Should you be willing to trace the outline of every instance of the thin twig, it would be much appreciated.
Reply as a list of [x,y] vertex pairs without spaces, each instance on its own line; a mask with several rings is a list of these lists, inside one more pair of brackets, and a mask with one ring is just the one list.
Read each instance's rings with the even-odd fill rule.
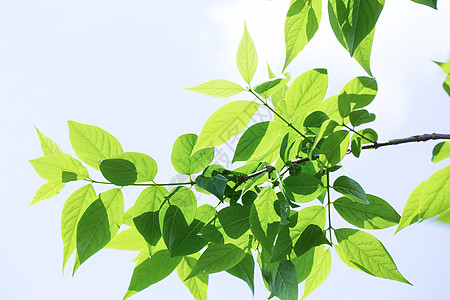
[[424,142],[429,140],[450,139],[450,134],[443,134],[431,133],[433,134],[428,134],[416,135],[406,138],[395,139],[387,141],[388,142],[374,143],[362,146],[362,149],[375,149],[386,146],[396,145],[413,142]]

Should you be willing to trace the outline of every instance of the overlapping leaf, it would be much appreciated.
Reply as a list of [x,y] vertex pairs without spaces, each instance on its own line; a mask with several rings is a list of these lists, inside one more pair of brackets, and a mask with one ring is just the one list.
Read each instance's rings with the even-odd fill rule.
[[200,172],[206,167],[210,164],[214,157],[214,148],[208,148],[202,149],[194,153],[192,151],[194,147],[197,142],[198,138],[196,134],[185,134],[179,137],[178,137],[174,144],[171,157],[172,164],[177,172],[188,175],[195,174]]
[[72,181],[80,180],[88,178],[89,176],[87,169],[77,160],[67,154],[51,154],[29,161],[37,173],[44,179],[53,182],[60,182],[64,183]]

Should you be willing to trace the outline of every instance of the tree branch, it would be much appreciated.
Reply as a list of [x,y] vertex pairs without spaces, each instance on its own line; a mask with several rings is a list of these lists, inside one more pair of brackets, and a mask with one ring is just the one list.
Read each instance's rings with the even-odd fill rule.
[[450,134],[441,134],[433,133],[431,134],[415,135],[407,138],[403,138],[390,140],[386,142],[376,143],[374,143],[362,146],[362,149],[375,149],[386,146],[396,145],[413,142],[424,142],[429,140],[450,139]]

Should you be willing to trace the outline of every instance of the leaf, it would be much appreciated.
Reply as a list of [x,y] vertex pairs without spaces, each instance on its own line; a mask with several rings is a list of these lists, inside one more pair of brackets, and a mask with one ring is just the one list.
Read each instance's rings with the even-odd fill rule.
[[296,269],[297,275],[297,280],[298,284],[299,284],[305,280],[311,273],[314,263],[314,258],[315,250],[321,248],[319,247],[315,248],[313,248],[301,256],[300,257],[296,257],[291,260],[294,265]]
[[124,297],[126,299],[135,294],[145,289],[151,285],[156,283],[170,275],[180,262],[182,257],[175,257],[171,258],[168,250],[160,250],[153,255],[135,267],[128,290]]
[[132,217],[133,223],[137,230],[150,245],[155,246],[161,238],[161,230],[159,220],[159,210],[168,191],[163,187],[157,186],[152,186],[143,190],[139,196],[133,208]]
[[167,210],[164,216],[164,221],[162,229],[162,235],[165,243],[172,257],[175,256],[173,252],[173,245],[172,245],[175,240],[183,237],[188,228],[188,225],[186,221],[180,208],[174,205],[170,205]]
[[225,189],[227,185],[228,179],[221,175],[222,174],[218,174],[211,177],[206,177],[202,175],[200,175],[196,178],[196,182],[197,186],[207,191],[216,196],[219,200],[223,200]]
[[61,218],[61,228],[63,244],[63,270],[68,259],[75,249],[76,245],[76,239],[77,225],[84,212],[89,205],[96,199],[96,194],[91,184],[84,186],[73,193],[66,201],[63,208]]
[[250,158],[257,148],[261,141],[264,137],[267,131],[270,121],[263,122],[257,123],[249,127],[243,134],[239,140],[233,158],[232,162],[241,161],[246,161]]
[[250,227],[253,234],[257,240],[261,243],[262,247],[271,253],[273,244],[278,230],[280,219],[274,208],[274,202],[278,199],[275,192],[272,188],[264,188],[259,194],[253,203],[250,212]]
[[339,244],[335,246],[335,248],[341,260],[349,266],[355,269],[360,270],[372,276],[394,280],[410,284],[401,274],[398,270],[393,260],[381,242],[373,236],[365,232],[354,229],[343,228],[334,231]]
[[314,263],[311,271],[305,282],[304,293],[302,299],[306,297],[313,291],[323,283],[327,277],[331,268],[331,257],[329,248],[324,251],[323,245],[322,247],[317,247],[314,253]]
[[313,110],[320,104],[325,95],[328,83],[327,69],[314,69],[304,73],[295,79],[291,86],[288,90],[286,96],[286,103],[287,113],[291,119],[291,123],[295,125],[302,126],[307,113]]
[[284,260],[286,260],[286,257],[291,253],[292,249],[292,241],[290,237],[289,227],[285,225],[281,226],[274,246],[272,258],[271,262],[276,262]]
[[322,183],[320,180],[308,174],[304,173],[299,174],[294,176],[290,176],[286,178],[283,182],[286,191],[286,195],[289,200],[294,201],[300,203],[305,203],[313,200],[320,196],[324,190]]
[[354,56],[367,72],[371,75],[369,64],[374,31],[376,23],[384,5],[384,0],[329,0],[328,4],[328,8],[330,24],[336,37],[339,41],[350,54],[350,56]]
[[122,231],[115,236],[104,248],[116,249],[116,250],[139,251],[143,251],[148,249],[146,241],[134,227],[132,227],[123,231]]
[[[200,231],[205,225],[206,221],[198,219],[198,213],[195,220],[187,227],[183,233],[178,235],[172,242],[169,250],[170,250],[172,256],[183,256],[192,254],[197,252],[201,250],[208,242],[200,236]],[[201,207],[196,211],[200,213]],[[216,211],[212,208],[214,212]]]
[[362,108],[370,104],[376,96],[378,87],[375,79],[370,77],[356,77],[346,84],[338,96],[338,106],[339,112],[342,118],[347,117],[353,110]]
[[406,204],[400,220],[397,232],[410,224],[424,220],[445,212],[446,210],[450,209],[450,166],[448,166],[436,172],[426,181],[421,183],[411,194]]
[[246,207],[239,205],[229,206],[224,208],[219,211],[217,216],[226,234],[230,237],[234,239],[238,239],[240,237],[249,230],[250,226],[249,222],[249,218],[250,210]]
[[145,154],[133,152],[126,152],[101,161],[100,164],[100,170],[105,178],[112,183],[118,186],[124,186],[136,183],[153,181],[154,178],[157,172],[157,164],[152,158]]
[[236,60],[236,64],[240,73],[245,81],[246,81],[249,85],[254,75],[258,64],[258,58],[256,50],[254,43],[249,34],[244,23],[244,33],[238,47],[237,55]]
[[369,123],[374,121],[376,117],[375,114],[371,113],[364,109],[360,109],[362,110],[356,110],[352,111],[349,115],[350,121],[353,127],[356,127],[363,124]]
[[178,275],[181,280],[188,288],[196,300],[206,300],[207,298],[208,275],[199,275],[195,277],[186,280],[187,276],[190,274],[200,255],[201,254],[197,253],[192,255],[183,257],[183,258],[177,267],[177,271]]
[[362,150],[362,140],[360,136],[356,134],[353,134],[351,140],[351,151],[354,156],[358,158],[360,157],[360,154]]
[[449,96],[450,96],[450,75],[448,75],[445,80],[443,84],[443,87],[445,91],[446,91]]
[[179,186],[172,190],[171,190],[169,194],[165,196],[166,201],[162,205],[160,209],[159,214],[160,227],[163,228],[163,225],[166,211],[170,205],[174,205],[180,208],[186,221],[188,225],[191,224],[195,217],[197,209],[197,200],[194,194],[191,190],[183,186]]
[[279,299],[286,300],[298,300],[298,290],[297,275],[295,267],[291,261],[286,260],[280,262],[272,282],[271,287],[272,294],[276,295]]
[[210,274],[220,272],[229,269],[233,267],[241,261],[245,256],[245,252],[241,249],[232,244],[210,244],[208,248],[202,254],[193,268],[187,279],[192,278],[199,275]]
[[439,143],[434,147],[433,152],[432,162],[436,163],[437,162],[444,160],[446,158],[450,157],[450,142],[442,142],[440,143]]
[[341,216],[344,219],[351,224],[360,228],[367,229],[384,229],[398,224],[400,220],[400,216],[391,205],[384,200],[373,195],[367,194],[368,204],[361,204],[344,197],[338,199],[333,202],[334,207]]
[[339,163],[344,157],[346,155],[349,144],[349,133],[344,130],[339,130],[332,133],[325,139],[320,147],[320,158],[324,163],[327,167],[331,167]]
[[237,264],[233,267],[226,270],[226,272],[242,280],[247,283],[252,292],[253,295],[254,293],[254,273],[255,265],[253,257],[251,253],[247,253],[243,259]]
[[48,182],[44,184],[36,191],[36,192],[32,200],[28,206],[28,207],[32,205],[40,202],[44,200],[49,199],[56,195],[61,191],[65,184],[60,182]]
[[69,134],[70,142],[77,156],[88,165],[95,169],[99,170],[99,162],[104,159],[123,153],[122,147],[117,139],[102,129],[96,126],[87,125],[68,120]]
[[35,127],[36,131],[38,135],[41,147],[42,150],[44,155],[58,154],[62,154],[63,153],[58,145],[49,138],[42,133]]
[[[120,189],[112,189],[98,195],[98,198],[89,205],[78,222],[76,236],[77,260],[79,261],[80,265],[90,257],[107,245],[116,234],[122,224],[122,220],[124,209],[123,197]],[[76,270],[78,266],[75,266],[74,271]]]
[[214,148],[206,148],[196,152],[193,155],[192,151],[196,143],[198,138],[196,134],[184,134],[177,138],[174,144],[171,157],[172,164],[177,172],[187,175],[195,174],[200,172],[211,163],[214,157]]
[[37,173],[44,179],[48,181],[55,182],[60,182],[64,183],[72,181],[81,180],[90,177],[86,168],[82,166],[80,162],[67,154],[51,154],[29,161]]
[[437,9],[437,0],[411,0],[414,2],[428,6],[434,9]]
[[366,194],[362,188],[357,182],[350,178],[346,176],[341,176],[335,180],[333,184],[333,189],[338,192],[342,194],[348,198],[356,202],[363,204],[369,204],[369,202],[366,196]]
[[201,132],[196,145],[193,150],[193,153],[205,148],[221,145],[242,131],[247,125],[260,105],[250,101],[236,101],[227,104],[213,113],[213,114],[206,122]]
[[290,221],[293,223],[290,227],[290,235],[293,243],[295,244],[300,237],[303,232],[309,225],[314,224],[318,226],[323,229],[325,225],[326,214],[324,206],[310,206],[300,210],[290,217]]
[[325,233],[320,226],[313,224],[309,224],[304,230],[297,241],[293,249],[297,256],[300,257],[311,249],[317,246],[324,244],[330,244],[325,235]]
[[271,96],[276,92],[287,84],[289,80],[289,78],[284,79],[282,78],[275,78],[257,85],[254,89],[254,91],[260,95],[265,99],[267,99]]
[[186,88],[189,90],[205,94],[206,95],[219,98],[224,98],[229,97],[235,95],[244,90],[241,86],[237,84],[227,80],[221,79],[217,79],[215,80],[211,80],[190,88]]
[[283,72],[289,64],[306,45],[311,40],[318,28],[320,22],[322,10],[322,5],[320,0],[292,0],[286,18],[284,31],[285,35],[286,55]]

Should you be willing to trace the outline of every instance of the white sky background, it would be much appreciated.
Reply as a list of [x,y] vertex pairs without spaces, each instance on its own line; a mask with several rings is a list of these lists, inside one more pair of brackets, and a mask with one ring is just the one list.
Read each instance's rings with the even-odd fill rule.
[[[44,184],[27,161],[42,155],[33,124],[58,143],[66,153],[73,154],[69,142],[66,121],[71,120],[102,127],[119,139],[125,151],[143,152],[153,157],[158,163],[158,182],[170,181],[175,173],[170,163],[172,144],[179,135],[190,132],[199,133],[206,119],[217,109],[231,100],[211,98],[182,89],[214,78],[224,78],[243,83],[235,66],[235,54],[245,21],[258,49],[260,64],[254,82],[266,80],[265,59],[269,61],[274,71],[279,74],[284,58],[283,28],[288,1],[240,0],[187,1],[125,0],[24,0],[0,2],[0,133],[2,137],[0,207],[0,299],[10,300],[23,299],[49,300],[58,299],[121,299],[127,289],[134,265],[131,261],[136,253],[103,250],[83,264],[72,279],[69,259],[67,273],[62,274],[62,244],[60,234],[60,217],[64,201],[80,184],[68,183],[60,195],[26,209],[39,185]],[[438,11],[404,0],[388,0],[376,28],[371,64],[379,86],[379,94],[368,109],[378,115],[373,127],[378,131],[381,140],[433,132],[449,133],[450,100],[441,87],[446,75],[430,60],[445,61],[450,57],[450,1],[438,0]],[[448,292],[450,227],[428,221],[403,230],[394,236],[394,228],[370,233],[379,237],[394,258],[400,271],[415,287],[372,277],[347,267],[333,254],[330,276],[308,299],[323,299],[333,297],[340,299],[445,299]],[[376,194],[388,201],[401,213],[411,191],[434,172],[449,163],[432,164],[430,160],[433,142],[363,152],[361,159],[346,158],[344,174],[358,180],[368,193]],[[318,33],[288,68],[293,77],[318,66],[328,68],[329,80],[328,95],[337,94],[349,79],[366,74],[332,36],[324,0],[322,20]],[[251,299],[251,293],[244,282],[226,275],[210,275],[209,299]],[[173,273],[169,278],[136,295],[132,299],[191,299],[190,293]],[[260,272],[255,269],[256,299],[264,299],[268,294],[261,282]],[[125,200],[128,208],[136,198],[138,191],[126,187]],[[333,227],[346,226],[337,216],[333,216]],[[252,98],[239,94],[233,100]]]

